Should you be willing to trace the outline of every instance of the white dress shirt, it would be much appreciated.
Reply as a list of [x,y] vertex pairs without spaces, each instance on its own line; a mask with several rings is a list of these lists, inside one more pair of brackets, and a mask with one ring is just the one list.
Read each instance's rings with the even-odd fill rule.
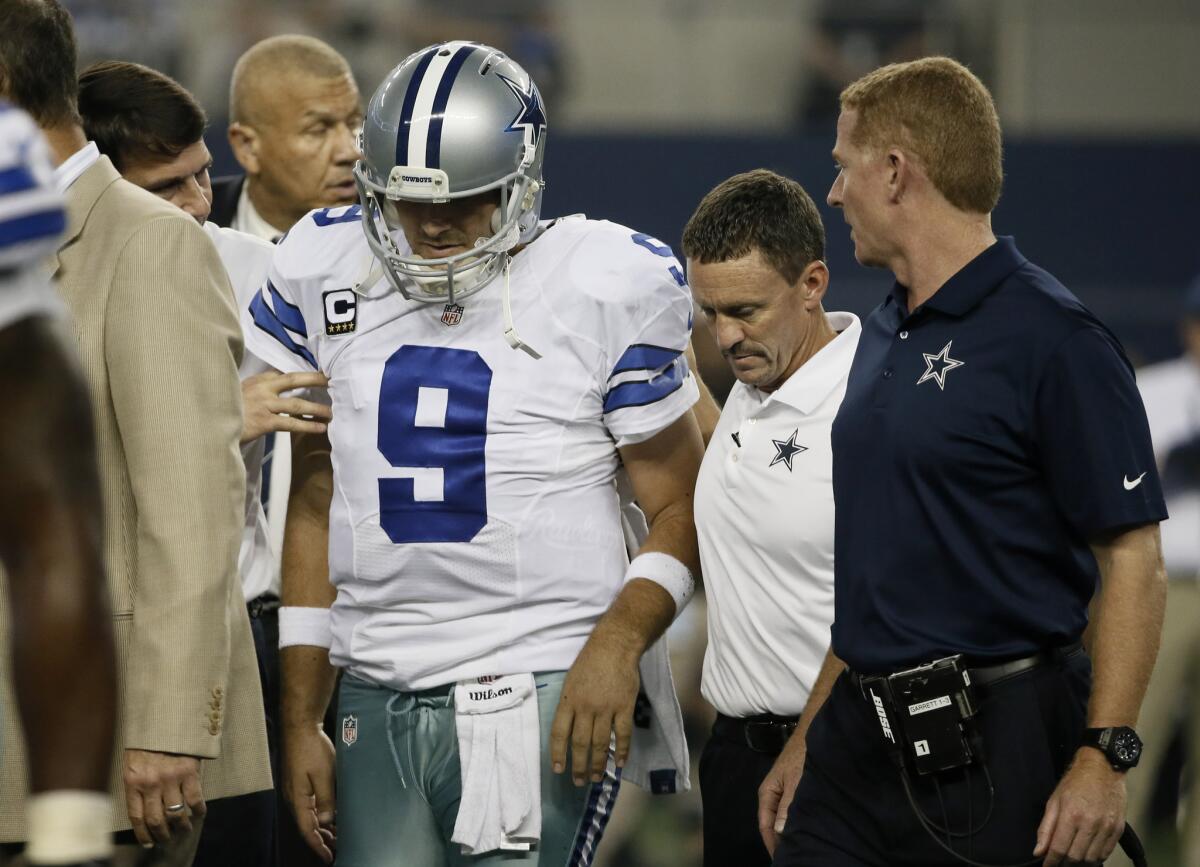
[[230,228],[254,236],[271,243],[275,243],[286,230],[274,227],[259,214],[248,194],[249,180],[247,179],[242,185],[235,213]]
[[86,145],[61,164],[55,169],[54,178],[55,185],[59,193],[65,193],[78,178],[101,157],[97,145],[89,140]]
[[797,715],[803,710],[830,643],[830,627],[834,614],[834,511],[830,430],[845,392],[847,378],[861,331],[859,320],[850,313],[828,313],[829,324],[840,333],[770,395],[738,381],[730,392],[702,463],[696,489],[695,516],[708,609],[708,643],[702,674],[702,695],[722,714],[740,718],[762,713]]

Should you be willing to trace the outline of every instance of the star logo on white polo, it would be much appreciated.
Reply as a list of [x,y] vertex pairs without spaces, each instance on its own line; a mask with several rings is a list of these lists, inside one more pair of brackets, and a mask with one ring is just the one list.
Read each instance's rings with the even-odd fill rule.
[[949,357],[952,345],[952,339],[936,354],[923,353],[927,367],[925,371],[917,381],[918,385],[932,379],[936,382],[940,390],[944,390],[946,376],[949,371],[959,367],[964,366],[965,362]]
[[787,440],[772,440],[777,452],[769,464],[770,468],[780,463],[785,463],[789,473],[794,468],[792,463],[794,456],[809,449],[805,446],[797,445],[796,440],[799,429],[795,429]]

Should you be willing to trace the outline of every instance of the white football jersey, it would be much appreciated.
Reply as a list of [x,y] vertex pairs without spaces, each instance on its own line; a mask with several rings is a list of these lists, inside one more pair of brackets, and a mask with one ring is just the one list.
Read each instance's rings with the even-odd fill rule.
[[[262,469],[265,453],[265,436],[241,446],[246,473],[246,492],[242,540],[239,552],[239,567],[244,595],[248,602],[270,591],[279,592],[278,556],[271,540],[261,495]],[[275,247],[270,243],[248,234],[207,222],[202,227],[215,246],[228,274],[239,310],[247,308],[260,288],[265,284]],[[273,367],[247,349],[238,372],[241,380],[269,371]]]
[[37,265],[56,248],[65,226],[65,214],[62,196],[53,188],[53,173],[48,154],[48,147],[31,118],[21,110],[0,102],[0,329],[30,314],[60,311],[45,274],[38,273]]
[[[683,355],[690,335],[692,303],[681,269],[668,247],[622,226],[575,217],[548,223],[535,241],[513,257],[509,271],[458,305],[408,302],[374,274],[356,207],[312,212],[280,242],[267,285],[243,314],[248,347],[281,370],[319,370],[329,377],[334,419],[329,429],[335,485],[330,518],[330,575],[336,588],[331,659],[357,675],[399,690],[420,690],[471,677],[568,668],[621,586],[627,558],[614,479],[620,459],[616,448],[652,437],[690,409],[698,394]],[[507,279],[516,329],[541,358],[510,348],[504,337],[502,301]]]

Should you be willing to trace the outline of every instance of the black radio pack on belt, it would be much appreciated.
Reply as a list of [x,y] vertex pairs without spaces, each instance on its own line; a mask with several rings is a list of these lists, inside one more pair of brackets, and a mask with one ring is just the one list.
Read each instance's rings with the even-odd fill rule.
[[[889,675],[851,675],[865,700],[872,704],[891,753],[896,762],[909,804],[924,830],[939,847],[962,863],[974,867],[1032,867],[1042,863],[1042,857],[1003,866],[973,860],[969,840],[986,826],[991,817],[996,795],[984,756],[982,739],[971,723],[978,710],[970,673],[959,654]],[[977,764],[986,782],[989,804],[978,826],[968,813],[968,826],[962,831],[950,830],[944,807],[941,826],[924,813],[914,797],[910,772],[925,776]],[[1145,855],[1134,831],[1127,823],[1120,844],[1137,867],[1146,867]],[[979,680],[986,684],[988,675],[1006,676],[1033,668],[1029,660],[1020,660],[990,669],[976,669]],[[967,855],[955,850],[954,839],[967,839]],[[967,770],[967,799],[970,803],[970,781],[973,770]],[[932,777],[932,786],[938,787],[938,777]]]
[[921,775],[970,765],[975,759],[966,726],[977,710],[970,679],[960,654],[889,675],[863,678],[860,683],[864,694],[875,706],[885,737],[902,756],[906,765]]

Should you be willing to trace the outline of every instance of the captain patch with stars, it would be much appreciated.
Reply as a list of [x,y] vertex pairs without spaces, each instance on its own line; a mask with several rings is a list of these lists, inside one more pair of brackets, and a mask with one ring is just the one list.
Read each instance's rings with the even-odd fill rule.
[[323,293],[325,332],[327,336],[333,336],[351,333],[356,330],[357,310],[357,297],[353,289],[339,289]]

